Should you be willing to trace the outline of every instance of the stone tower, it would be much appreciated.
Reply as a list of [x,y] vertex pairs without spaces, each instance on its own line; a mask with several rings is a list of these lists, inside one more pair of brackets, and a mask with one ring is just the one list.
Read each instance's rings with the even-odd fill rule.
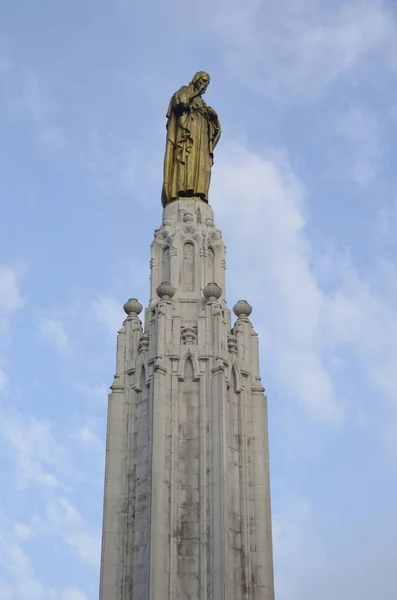
[[274,600],[266,398],[259,374],[258,337],[249,319],[252,307],[242,299],[233,307],[237,319],[233,325],[225,297],[225,249],[221,233],[215,226],[212,207],[199,198],[184,198],[165,204],[161,228],[156,230],[151,248],[150,300],[142,323],[139,317],[143,306],[134,298],[124,305],[127,317],[118,333],[116,373],[109,398],[100,595],[101,600]]

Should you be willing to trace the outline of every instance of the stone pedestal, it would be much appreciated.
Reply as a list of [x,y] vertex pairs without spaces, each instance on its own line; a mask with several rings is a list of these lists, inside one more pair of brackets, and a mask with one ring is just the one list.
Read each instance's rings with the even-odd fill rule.
[[233,326],[225,298],[225,250],[221,233],[215,226],[212,208],[196,198],[171,202],[164,210],[162,226],[156,231],[151,248],[150,302],[144,313],[144,327],[138,315],[141,307],[135,299],[125,304],[127,317],[118,333],[117,369],[109,401],[100,594],[100,600],[274,600],[266,400],[259,373],[258,338],[249,319],[251,308],[245,301],[238,302],[234,308],[237,319]]

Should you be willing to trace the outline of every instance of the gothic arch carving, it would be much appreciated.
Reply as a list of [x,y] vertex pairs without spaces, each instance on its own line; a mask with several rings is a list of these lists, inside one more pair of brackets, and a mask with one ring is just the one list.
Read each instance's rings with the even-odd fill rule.
[[230,364],[227,383],[228,387],[234,387],[233,391],[237,393],[241,393],[243,389],[243,378],[239,367],[236,358],[233,358]]
[[216,264],[217,260],[216,253],[213,247],[212,246],[208,246],[207,257],[207,278],[208,282],[212,282],[216,281],[217,276],[216,278],[217,273]]
[[199,366],[196,358],[189,347],[184,357],[180,360],[179,365],[177,377],[178,377],[179,381],[184,381],[184,377],[186,365],[186,361],[190,361],[193,369],[193,381],[199,381],[200,378],[199,373],[200,375]]
[[199,247],[200,246],[201,234],[195,230],[186,228],[180,235],[180,242],[183,244],[187,242],[189,242],[194,243],[195,247]]
[[162,278],[161,276],[162,281],[171,281],[171,258],[170,247],[169,245],[165,245],[162,250],[162,263],[161,267],[162,271]]
[[149,376],[147,360],[146,354],[141,354],[137,360],[137,364],[135,372],[134,380],[132,388],[137,392],[142,391],[142,373],[144,377],[145,386],[148,387],[149,383]]
[[183,247],[182,258],[181,283],[181,289],[184,291],[193,291],[195,286],[197,254],[195,245],[191,240],[184,242]]

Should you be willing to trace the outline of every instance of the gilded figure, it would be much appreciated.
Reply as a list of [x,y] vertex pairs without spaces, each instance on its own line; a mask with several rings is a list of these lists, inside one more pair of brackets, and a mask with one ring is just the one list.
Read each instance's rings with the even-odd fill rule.
[[164,178],[162,194],[162,202],[163,206],[176,199],[186,197],[196,197],[208,202],[208,197],[214,149],[218,142],[221,134],[221,129],[217,113],[209,106],[205,102],[202,97],[211,81],[207,73],[201,71],[195,74],[189,85],[183,86],[172,96],[167,113],[167,135],[164,165]]

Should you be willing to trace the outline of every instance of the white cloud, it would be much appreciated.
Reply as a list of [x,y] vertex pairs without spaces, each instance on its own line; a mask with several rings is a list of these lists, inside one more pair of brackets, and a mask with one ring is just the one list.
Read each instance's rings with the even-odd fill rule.
[[341,408],[336,400],[332,379],[322,355],[323,343],[321,337],[320,322],[324,306],[324,297],[311,268],[312,252],[305,230],[305,219],[304,188],[291,170],[284,157],[273,155],[271,159],[265,159],[248,151],[243,147],[236,145],[223,150],[223,156],[218,158],[213,194],[216,215],[227,223],[228,235],[234,242],[232,251],[236,265],[232,280],[238,283],[239,294],[262,308],[262,341],[268,339],[279,379],[287,389],[289,395],[297,400],[309,414],[325,421],[338,421],[341,416]]
[[12,588],[16,590],[17,594],[17,598],[33,600],[38,600],[42,598],[44,591],[42,585],[36,579],[33,567],[29,559],[25,554],[19,544],[15,542],[12,538],[5,538],[0,536],[0,545],[2,552],[5,567],[9,573],[12,579]]
[[60,320],[48,317],[42,317],[39,322],[38,326],[40,334],[43,340],[50,344],[55,346],[58,350],[63,351],[68,348],[69,344],[69,337],[64,325]]
[[5,328],[8,324],[12,314],[23,307],[24,301],[21,295],[20,286],[20,279],[24,272],[24,268],[21,264],[14,267],[4,264],[0,265],[0,328]]
[[74,589],[69,589],[67,590],[53,592],[53,596],[52,597],[57,600],[87,600],[87,598],[84,593],[83,594],[80,590]]
[[0,534],[0,547],[2,558],[2,566],[8,575],[8,581],[0,581],[0,599],[5,600],[45,600],[49,599],[74,600],[88,600],[82,591],[72,587],[58,590],[51,589],[47,589],[38,580],[32,563],[20,545],[12,535],[8,535]]
[[46,535],[55,536],[61,541],[69,546],[78,556],[91,565],[95,567],[99,566],[100,546],[100,537],[99,533],[90,530],[82,516],[73,504],[67,498],[61,497],[48,504],[43,517],[36,516],[34,523],[35,531]]
[[343,114],[338,116],[336,124],[336,132],[347,147],[343,153],[344,167],[345,174],[352,176],[358,185],[364,186],[371,182],[376,176],[380,161],[383,155],[382,142],[382,134],[378,118],[374,111],[360,106],[352,106]]
[[12,588],[8,585],[0,582],[0,599],[3,600],[12,600],[13,595]]
[[96,445],[100,444],[100,443],[97,437],[91,430],[87,425],[82,426],[78,427],[76,435],[79,442],[84,445],[89,446]]
[[16,482],[19,487],[26,488],[31,484],[35,484],[52,487],[57,485],[56,469],[60,464],[64,465],[66,461],[63,451],[54,438],[50,425],[33,417],[26,417],[15,411],[3,409],[0,412],[0,436],[4,440],[10,460],[14,463]]
[[9,58],[10,57],[4,56],[0,56],[0,76],[3,76],[8,74],[13,68],[13,64]]
[[94,534],[83,529],[77,530],[77,529],[66,536],[66,538],[68,543],[77,553],[84,560],[94,567],[98,568],[100,557],[100,534]]
[[[317,502],[319,508],[324,506],[324,500],[318,497],[314,499],[311,507],[305,498],[290,494],[278,504],[278,510],[274,511],[273,526],[273,535],[275,555],[276,597],[280,600],[303,600],[311,598],[350,600],[354,599],[369,600],[375,597],[388,599],[397,596],[397,580],[393,575],[393,561],[396,551],[396,528],[393,517],[393,508],[382,513],[375,509],[366,511],[364,516],[359,509],[355,517],[342,525],[345,518],[344,514],[335,515],[329,506],[321,519],[315,505]],[[329,520],[333,520],[336,526],[332,527]]]
[[[254,305],[253,322],[259,327],[263,359],[277,379],[277,384],[290,400],[297,403],[308,415],[329,423],[339,422],[349,407],[350,398],[337,396],[336,386],[344,383],[335,376],[335,367],[344,364],[346,348],[358,362],[361,373],[361,384],[370,385],[382,403],[365,402],[358,412],[378,417],[385,411],[396,426],[397,379],[395,365],[397,361],[397,318],[394,311],[397,301],[397,266],[389,261],[375,259],[366,269],[365,277],[358,270],[343,248],[335,251],[321,252],[310,243],[306,229],[306,199],[304,187],[294,174],[285,158],[269,150],[267,157],[257,155],[240,145],[223,146],[214,175],[212,195],[216,217],[227,226],[227,239],[233,239],[233,245],[229,246],[229,295],[245,297]],[[386,436],[389,446],[392,436],[387,435],[388,427],[384,419],[378,429],[380,436]]]
[[136,164],[140,157],[143,148],[134,145],[130,139],[121,137],[117,135],[104,133],[102,129],[98,128],[91,131],[87,139],[82,142],[81,150],[82,160],[83,164],[93,179],[96,186],[100,192],[106,194],[111,193],[113,196],[115,189],[130,196],[136,189]]
[[83,393],[89,400],[102,400],[102,402],[106,402],[109,391],[109,386],[103,384],[93,385],[86,382],[80,382],[76,387],[79,391]]
[[18,538],[22,540],[28,539],[31,535],[31,530],[27,525],[20,523],[16,523],[14,526],[14,531],[17,537]]
[[44,121],[52,110],[54,105],[44,90],[42,85],[39,80],[37,74],[31,71],[26,71],[22,79],[20,102],[20,107],[35,121]]
[[119,302],[107,295],[98,295],[96,299],[93,302],[93,310],[95,315],[100,322],[108,328],[110,334],[115,338],[117,332],[121,327],[126,316],[123,311],[123,309]]
[[2,80],[1,98],[7,110],[11,115],[15,115],[29,119],[36,124],[42,124],[47,121],[55,107],[55,103],[49,96],[42,81],[36,72],[20,64],[9,55],[11,53],[3,53],[0,65],[0,73]]
[[8,379],[5,371],[0,364],[0,392],[4,392],[7,386]]
[[390,198],[384,200],[378,209],[374,219],[374,223],[373,232],[376,240],[384,244],[395,246],[397,240],[396,239],[395,232],[397,229],[397,196],[394,195]]
[[[219,39],[229,68],[236,73],[250,86],[274,94],[280,102],[312,97],[340,77],[362,67],[365,60],[371,61],[394,68],[396,51],[396,21],[395,14],[386,2],[375,0],[363,0],[340,4],[336,2],[325,3],[320,0],[286,0],[276,5],[270,0],[208,0],[192,9],[197,32],[208,31]],[[175,18],[185,18],[181,0],[174,0]],[[284,88],[293,88],[294,96],[280,94]]]
[[67,143],[67,139],[64,133],[58,128],[50,128],[42,131],[38,136],[38,141],[43,148],[48,151],[54,151],[59,149],[65,147]]
[[276,597],[280,600],[288,600],[300,597],[301,586],[307,584],[307,580],[312,574],[324,569],[326,562],[326,547],[313,526],[312,517],[312,511],[306,499],[291,495],[280,504],[278,510],[273,516],[273,538],[275,561]]

